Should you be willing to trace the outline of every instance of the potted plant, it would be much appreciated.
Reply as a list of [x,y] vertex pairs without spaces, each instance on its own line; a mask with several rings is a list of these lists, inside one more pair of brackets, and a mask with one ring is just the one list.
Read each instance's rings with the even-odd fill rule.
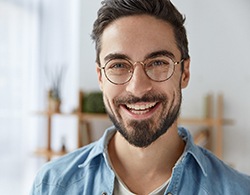
[[64,66],[59,66],[61,67],[57,67],[53,70],[50,70],[50,72],[47,68],[46,71],[47,79],[49,83],[48,98],[48,111],[50,112],[54,112],[59,113],[62,100],[62,94],[61,92],[62,88],[62,84],[64,73]]
[[88,113],[106,113],[106,112],[103,100],[103,95],[101,91],[93,91],[86,94],[84,94],[82,101],[82,111]]

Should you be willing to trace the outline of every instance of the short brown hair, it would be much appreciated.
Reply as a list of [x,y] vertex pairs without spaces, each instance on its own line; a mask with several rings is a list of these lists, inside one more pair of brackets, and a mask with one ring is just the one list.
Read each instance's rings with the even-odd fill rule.
[[127,16],[136,15],[140,15],[147,14],[167,22],[173,26],[174,32],[175,37],[177,45],[181,53],[183,59],[188,59],[189,57],[188,42],[186,32],[186,30],[184,26],[185,18],[176,8],[169,0],[103,0],[102,3],[102,7],[98,10],[97,17],[94,23],[93,28],[92,34],[91,36],[95,43],[96,53],[96,62],[100,63],[99,55],[101,50],[101,37],[104,30],[108,25],[119,18]]

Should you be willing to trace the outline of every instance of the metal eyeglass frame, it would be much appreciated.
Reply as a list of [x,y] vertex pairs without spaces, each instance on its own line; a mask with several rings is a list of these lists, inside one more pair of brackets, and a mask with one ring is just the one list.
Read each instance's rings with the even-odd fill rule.
[[[150,77],[147,73],[145,69],[145,62],[149,59],[143,60],[145,61],[140,61],[132,62],[131,60],[127,59],[123,59],[121,60],[125,60],[131,64],[131,67],[136,67],[134,66],[139,63],[140,64],[143,66],[143,69],[148,78],[153,81],[158,82],[163,82],[171,78],[175,71],[175,66],[182,63],[185,59],[181,59],[180,61],[175,61],[171,58],[168,56],[165,57],[169,58],[173,63],[173,67],[174,65],[172,73],[165,79],[161,80],[155,80]],[[133,68],[131,72],[132,72],[131,76],[125,81],[120,83],[115,82],[110,79],[107,75],[105,70],[106,66],[110,61],[114,60],[115,59],[111,59],[107,61],[104,66],[98,66],[98,68],[103,70],[106,78],[107,78],[108,81],[115,85],[122,85],[129,82],[132,79],[134,71],[134,68]]]

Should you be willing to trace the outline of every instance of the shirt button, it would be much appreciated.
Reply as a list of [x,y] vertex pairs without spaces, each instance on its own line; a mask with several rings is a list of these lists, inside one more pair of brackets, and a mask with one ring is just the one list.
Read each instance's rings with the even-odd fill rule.
[[170,192],[168,192],[167,195],[172,195],[172,193]]
[[107,193],[105,192],[103,192],[102,195],[107,195]]

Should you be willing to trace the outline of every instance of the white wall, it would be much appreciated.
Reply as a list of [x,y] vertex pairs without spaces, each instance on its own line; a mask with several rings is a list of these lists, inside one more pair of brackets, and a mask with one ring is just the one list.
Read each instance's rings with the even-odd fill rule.
[[94,44],[90,37],[92,29],[92,26],[97,14],[96,12],[100,6],[100,4],[101,0],[97,0],[93,1],[89,1],[88,3],[85,1],[81,1],[81,9],[80,14],[81,12],[80,32],[81,36],[80,45],[80,58],[81,64],[79,74],[80,80],[80,84],[81,88],[85,91],[94,90],[98,90],[99,88],[95,71],[95,49]]
[[224,93],[225,105],[224,114],[225,118],[234,119],[234,125],[224,126],[224,141],[223,145],[224,153],[223,159],[228,162],[233,164],[236,169],[250,173],[250,122],[248,118],[250,115],[250,104],[248,100],[250,93],[248,85],[250,82],[250,63],[248,59],[250,50],[250,24],[249,20],[250,16],[249,10],[250,6],[250,2],[246,0],[235,1],[233,0],[222,0],[218,1],[214,0],[199,1],[191,0],[188,1],[174,0],[177,7],[186,15],[187,19],[186,23],[190,45],[191,65],[191,81],[189,86],[184,92],[183,115],[195,115],[202,110],[201,98],[208,92],[219,93]]
[[[183,91],[183,96],[184,100],[182,108],[182,115],[198,117],[202,116],[203,110],[203,97],[208,93],[223,93],[225,102],[224,114],[225,118],[233,119],[235,124],[224,127],[224,139],[223,146],[224,152],[223,159],[227,162],[233,164],[236,169],[250,174],[250,121],[248,118],[250,115],[250,103],[247,101],[250,94],[248,83],[250,83],[250,63],[248,58],[250,50],[250,11],[249,13],[250,3],[248,0],[222,0],[218,1],[214,0],[202,0],[204,1],[192,0],[187,1],[179,0],[173,0],[174,3],[183,14],[187,15],[186,24],[188,36],[190,44],[191,66],[191,79],[189,87]],[[81,19],[81,50],[80,85],[83,90],[93,90],[98,89],[97,80],[95,70],[95,56],[94,45],[90,39],[92,24],[96,16],[96,12],[99,6],[101,1],[89,1],[88,4],[82,2]]]

